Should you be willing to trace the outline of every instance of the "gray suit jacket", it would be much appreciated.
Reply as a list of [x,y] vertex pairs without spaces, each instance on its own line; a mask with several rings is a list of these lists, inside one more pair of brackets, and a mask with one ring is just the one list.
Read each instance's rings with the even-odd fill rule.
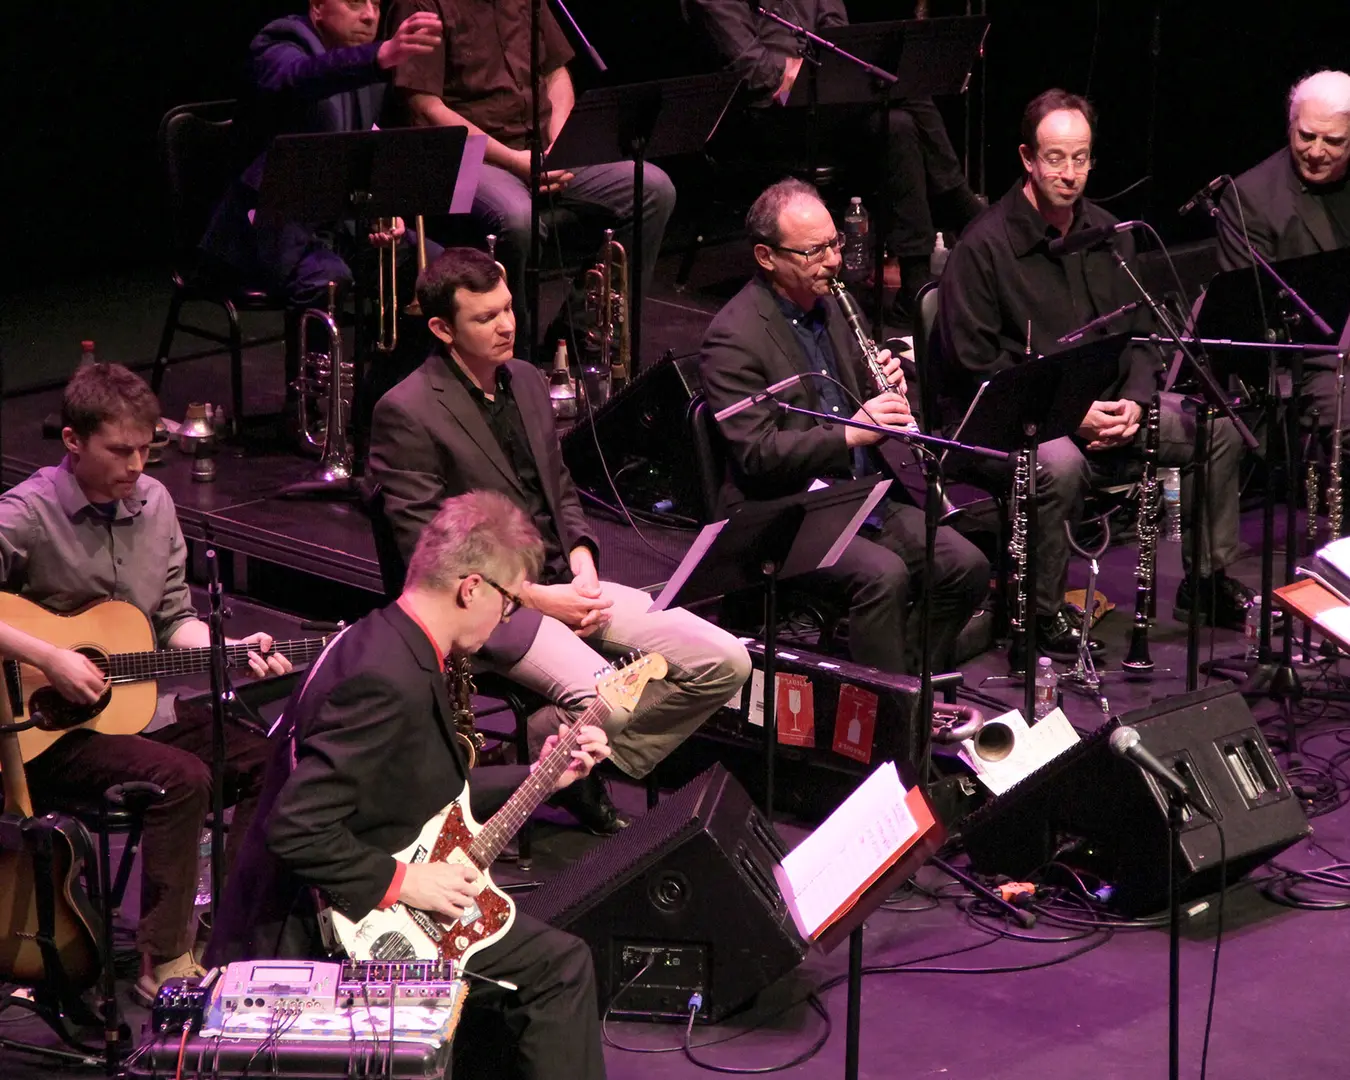
[[[404,561],[410,558],[421,530],[433,517],[445,499],[472,490],[495,490],[523,506],[524,492],[518,477],[468,392],[438,349],[415,371],[382,397],[373,412],[367,479],[380,485],[386,514]],[[599,566],[599,549],[582,511],[576,489],[564,463],[544,376],[528,362],[508,361],[513,395],[522,416],[547,503],[565,553],[582,544],[590,548]],[[542,618],[538,612],[525,608],[496,630],[482,651],[484,658],[499,665],[518,662],[532,644]]]

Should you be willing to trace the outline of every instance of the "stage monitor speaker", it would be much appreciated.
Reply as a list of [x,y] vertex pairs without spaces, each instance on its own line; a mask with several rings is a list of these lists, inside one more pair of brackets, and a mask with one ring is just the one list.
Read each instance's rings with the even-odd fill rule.
[[[583,408],[577,422],[561,439],[564,460],[576,485],[611,504],[615,497],[605,473],[606,465],[625,502],[648,512],[667,499],[674,513],[697,520],[701,513],[702,498],[689,446],[687,415],[690,402],[698,389],[697,358],[667,356],[646,370],[590,417]],[[597,450],[597,440],[604,459]]]
[[786,850],[771,823],[765,820],[742,787],[720,766],[713,766],[518,903],[522,911],[585,939],[593,953],[601,1007],[617,1018],[687,1022],[694,993],[703,995],[696,1019],[715,1023],[792,969],[805,957],[808,944],[799,936],[772,873]]
[[[1026,879],[1056,860],[1088,869],[1112,886],[1112,905],[1130,915],[1155,912],[1167,904],[1168,821],[1166,796],[1153,778],[1111,751],[1108,737],[1121,723],[1135,726],[1145,747],[1182,777],[1194,798],[1221,822],[1226,840],[1226,878],[1231,882],[1311,832],[1304,811],[1282,774],[1243,697],[1230,683],[1170,699],[1112,720],[967,818],[961,831],[973,867],[980,872]],[[1221,865],[1218,828],[1203,816],[1188,809],[1177,853],[1183,899],[1200,896],[1217,889]]]

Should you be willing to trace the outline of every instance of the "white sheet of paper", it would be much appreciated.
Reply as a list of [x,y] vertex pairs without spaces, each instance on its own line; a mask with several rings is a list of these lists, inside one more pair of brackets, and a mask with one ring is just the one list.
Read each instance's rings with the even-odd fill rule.
[[780,867],[790,898],[789,902],[800,931],[807,937],[815,935],[841,906],[917,832],[917,825],[905,802],[905,791],[893,761],[882,764],[814,831],[783,859]]
[[1342,641],[1350,641],[1350,607],[1343,606],[1326,610],[1316,616],[1314,623]]
[[1335,541],[1318,550],[1317,555],[1329,563],[1343,574],[1350,577],[1350,536]]

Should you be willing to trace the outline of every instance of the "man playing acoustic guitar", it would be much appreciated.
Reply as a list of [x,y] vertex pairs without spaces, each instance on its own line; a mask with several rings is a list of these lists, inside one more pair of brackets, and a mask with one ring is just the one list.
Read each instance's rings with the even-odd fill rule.
[[[162,484],[142,473],[160,410],[156,397],[142,379],[118,364],[90,364],[79,369],[67,384],[62,403],[63,440],[68,454],[60,465],[41,469],[0,497],[0,587],[59,613],[73,613],[96,602],[115,598],[130,602],[150,620],[159,648],[195,648],[209,646],[208,625],[196,617],[186,576],[186,547],[171,498]],[[144,819],[141,899],[137,946],[143,960],[135,993],[147,1005],[166,978],[201,973],[190,951],[199,836],[210,805],[210,731],[187,723],[171,724],[147,737],[82,729],[67,733],[26,765],[37,811],[73,802],[96,805],[112,784],[143,780],[162,785],[167,796],[147,811]],[[37,667],[66,700],[84,705],[99,701],[107,686],[103,672],[83,654],[54,645],[0,621],[0,655]],[[265,761],[264,739],[231,730],[230,769],[244,792]],[[241,641],[257,648],[249,654],[250,669],[259,676],[291,670],[285,656],[270,654],[272,638],[259,632]],[[235,822],[242,827],[249,812],[241,801]]]
[[[362,618],[330,645],[286,706],[287,727],[278,736],[259,809],[233,869],[205,958],[210,965],[250,959],[323,956],[315,891],[340,915],[354,921],[399,906],[476,924],[452,933],[474,934],[490,917],[465,913],[488,905],[486,865],[428,855],[395,858],[446,805],[456,800],[482,823],[516,790],[537,782],[562,790],[610,753],[603,728],[587,723],[565,739],[571,759],[548,761],[560,738],[551,734],[534,766],[478,766],[469,781],[442,672],[445,658],[473,654],[517,608],[527,577],[538,576],[544,544],[526,515],[498,492],[473,491],[448,499],[419,535],[403,591],[395,602]],[[508,1075],[537,1080],[598,1080],[605,1075],[590,951],[581,940],[518,913],[507,929],[469,958],[467,969],[482,976],[471,984],[465,1021],[456,1038],[455,1075]],[[514,1067],[462,1057],[483,1053],[490,1041],[465,1029],[485,1018],[482,1007],[500,1013],[515,1038]]]

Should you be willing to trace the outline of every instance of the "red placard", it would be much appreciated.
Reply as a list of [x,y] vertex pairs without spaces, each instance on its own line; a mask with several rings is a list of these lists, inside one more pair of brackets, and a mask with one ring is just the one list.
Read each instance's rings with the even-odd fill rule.
[[835,721],[833,748],[835,752],[864,764],[870,764],[879,699],[876,694],[855,685],[841,683]]
[[776,722],[778,741],[782,744],[810,747],[815,745],[813,690],[812,684],[806,675],[797,673],[777,673]]

